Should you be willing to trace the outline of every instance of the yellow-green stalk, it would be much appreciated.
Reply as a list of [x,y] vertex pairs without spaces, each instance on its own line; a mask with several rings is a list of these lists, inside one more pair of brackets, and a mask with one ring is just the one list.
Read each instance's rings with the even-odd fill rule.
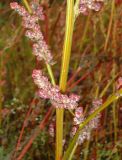
[[[115,2],[114,4],[114,11],[113,9],[114,15],[113,16],[114,20],[112,21],[114,21],[113,28],[113,33],[112,31],[113,35],[113,47],[112,45],[113,49],[113,57],[117,56],[117,52],[116,47],[117,47],[116,40],[116,26],[117,28],[116,19],[116,13]],[[117,115],[117,111],[116,113],[117,109],[116,107],[117,105],[116,101],[115,103],[114,101],[112,108],[113,112],[113,116],[114,128],[114,143],[116,143],[117,139],[117,117],[118,119]],[[117,71],[117,66],[114,60],[113,65],[112,73],[111,73],[113,78],[115,78],[115,75]],[[113,85],[113,93],[115,93],[116,88],[114,83]]]
[[23,0],[23,2],[27,9],[30,14],[32,13],[32,11],[29,5],[27,0]]
[[[65,36],[63,51],[62,59],[62,63],[60,79],[60,88],[62,92],[65,92],[66,90],[67,80],[69,68],[70,55],[71,53],[72,39],[74,24],[74,0],[67,0],[67,4],[66,19]],[[56,155],[55,159],[58,160],[60,160],[62,156],[63,148],[63,118],[64,110],[62,109],[56,109]]]
[[104,51],[106,51],[108,44],[111,30],[113,21],[114,14],[115,4],[115,0],[113,0],[111,4],[111,12],[109,24],[106,38],[104,46]]

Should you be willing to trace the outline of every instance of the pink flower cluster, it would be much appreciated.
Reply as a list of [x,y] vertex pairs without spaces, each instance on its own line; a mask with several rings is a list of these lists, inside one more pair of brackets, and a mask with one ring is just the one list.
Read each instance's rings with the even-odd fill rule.
[[102,2],[103,4],[105,0],[80,0],[79,8],[79,12],[85,14],[90,10],[99,11],[101,8],[102,6]]
[[77,107],[79,108],[76,108],[75,112],[75,116],[73,120],[74,124],[74,125],[78,125],[84,121],[83,110],[83,108],[81,107]]
[[27,11],[26,10],[23,6],[21,6],[16,2],[10,3],[11,8],[18,12],[18,14],[22,16],[22,20],[23,20],[22,24],[27,30],[25,34],[28,38],[35,42],[33,45],[33,51],[34,55],[36,55],[38,60],[42,60],[43,59],[48,63],[52,64],[52,56],[50,51],[45,41],[42,33],[40,29],[40,26],[38,22],[40,20],[44,20],[43,8],[38,4],[36,0],[33,0],[31,4],[31,6],[32,14],[31,14]]
[[52,122],[49,126],[49,133],[51,137],[54,137],[55,134],[53,133],[55,132],[54,128],[54,124]]
[[76,95],[72,94],[69,96],[62,94],[61,94],[58,86],[54,86],[49,82],[47,77],[43,76],[42,71],[38,70],[33,70],[33,72],[32,76],[36,85],[37,85],[39,89],[38,94],[41,98],[48,99],[50,100],[53,105],[57,108],[73,109],[77,107],[78,105],[78,103],[77,103],[80,97]]
[[116,83],[116,88],[117,90],[121,88],[122,88],[122,77],[119,77],[119,78]]
[[[102,99],[95,99],[92,103],[93,108],[91,109],[90,114],[91,114],[96,110],[102,105],[103,101]],[[101,116],[101,114],[97,114],[97,116],[93,119],[90,121],[90,127],[93,129],[97,128],[99,123],[99,120]]]
[[[96,129],[98,127],[100,116],[100,114],[98,114],[95,118],[90,121],[82,130],[80,135],[79,136],[77,143],[80,145],[81,144],[86,140],[89,140],[90,139],[91,131],[92,129]],[[73,137],[77,131],[79,123],[80,124],[82,124],[85,119],[84,115],[83,114],[83,109],[82,107],[78,107],[75,112],[74,123],[74,125],[71,132],[71,137]],[[102,100],[100,99],[96,100],[94,100],[92,104],[93,104],[93,108],[90,110],[90,114],[92,114],[101,104],[102,106]]]
[[55,135],[55,123],[53,122],[49,124],[49,135],[52,137],[56,136]]

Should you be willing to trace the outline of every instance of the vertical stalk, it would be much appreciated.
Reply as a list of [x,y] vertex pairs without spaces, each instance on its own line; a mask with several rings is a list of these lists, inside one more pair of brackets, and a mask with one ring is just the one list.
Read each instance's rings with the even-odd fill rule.
[[[117,56],[117,52],[116,47],[117,47],[116,40],[116,26],[117,28],[116,21],[116,9],[114,5],[114,9],[113,13],[114,11],[113,19],[114,17],[113,22],[114,20],[113,29],[113,33],[112,31],[113,35],[113,57],[116,57]],[[117,109],[117,106],[116,108],[117,104],[118,103],[114,102],[112,108],[113,112],[113,116],[114,128],[114,144],[116,144],[117,138],[117,111],[116,113]],[[114,79],[117,71],[117,66],[114,60],[113,65],[112,76]],[[114,94],[116,90],[115,85],[116,84],[113,84],[113,92]],[[115,3],[114,4],[115,6]]]
[[47,63],[46,62],[46,66],[48,71],[49,77],[50,75],[51,83],[54,85],[56,85],[53,73],[51,66]]
[[81,52],[82,51],[85,40],[85,38],[88,38],[86,37],[87,35],[87,34],[89,26],[90,19],[91,15],[91,11],[90,11],[87,18],[84,29],[83,34],[80,41],[79,52]]
[[[62,65],[60,79],[60,88],[62,92],[65,92],[67,83],[68,72],[69,68],[69,64],[71,51],[72,39],[74,24],[74,0],[67,0],[66,22],[65,33],[65,37],[63,51],[62,61]],[[56,109],[56,155],[55,159],[58,160],[60,160],[62,156],[63,148],[63,118],[64,110],[62,109]]]
[[[1,130],[2,118],[2,85],[0,83],[0,98],[1,96],[0,101],[0,128]],[[0,57],[1,55],[0,64],[0,72],[1,74],[2,73],[3,61],[3,56],[1,52],[0,55],[1,53]],[[2,83],[2,75],[0,74],[0,80]]]
[[89,149],[90,145],[90,141],[89,139],[86,143],[86,147],[85,150],[86,150],[84,154],[84,159],[82,160],[87,160],[88,159]]
[[70,155],[68,160],[72,160],[73,156],[78,145],[78,144],[77,142],[74,146],[72,151]]
[[115,0],[113,0],[111,4],[111,12],[109,24],[106,38],[104,46],[104,51],[106,51],[108,44],[111,30],[112,26],[113,19],[114,13],[115,4]]
[[30,14],[32,13],[32,11],[29,5],[27,0],[23,0],[23,2],[27,9]]

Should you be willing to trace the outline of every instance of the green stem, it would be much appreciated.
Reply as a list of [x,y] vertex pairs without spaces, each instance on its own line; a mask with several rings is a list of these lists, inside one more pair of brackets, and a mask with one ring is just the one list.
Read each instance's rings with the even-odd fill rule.
[[78,145],[78,143],[76,143],[73,148],[72,152],[70,153],[69,158],[68,160],[72,160],[72,158]]
[[63,159],[64,160],[69,160],[70,153],[71,153],[78,139],[79,135],[80,133],[81,135],[81,129],[82,131],[83,127],[87,125],[95,116],[106,108],[113,102],[117,100],[118,100],[118,98],[122,97],[122,90],[121,88],[118,92],[109,97],[103,105],[102,105],[94,112],[81,124],[80,123],[79,128],[74,137],[71,141],[68,148],[65,153]]
[[60,87],[63,92],[65,92],[67,83],[68,72],[69,68],[69,64],[71,52],[72,39],[74,24],[74,0],[67,0],[67,10],[66,21],[65,36],[64,46],[63,50],[62,65],[61,71],[60,82]]
[[74,19],[75,21],[77,17],[79,14],[79,6],[80,0],[76,0],[74,8]]
[[29,5],[27,0],[23,0],[23,2],[27,9],[30,14],[32,14],[32,11]]
[[101,93],[99,97],[102,98],[105,94],[107,91],[107,90],[114,81],[116,77],[117,79],[117,76],[120,74],[116,74],[114,78],[108,81],[107,85],[105,86]]
[[[62,92],[64,92],[66,91],[67,81],[69,66],[70,57],[71,51],[72,39],[74,24],[74,0],[67,0],[67,7],[66,20],[65,37],[63,50],[62,63],[61,73],[60,80],[60,88]],[[62,109],[56,109],[56,155],[55,159],[58,160],[60,160],[62,156],[63,148],[63,118],[64,110]]]
[[[114,18],[113,22],[114,20],[113,30],[112,34],[113,32],[113,57],[117,56],[116,47],[117,46],[116,41],[116,26],[117,28],[116,21],[116,10],[115,9],[116,9],[114,5],[114,11],[113,10],[114,14],[113,16]],[[117,108],[115,108],[117,104],[118,103],[114,102],[112,107],[113,111],[113,115],[114,129],[114,140],[115,144],[117,140],[117,111],[116,113]],[[114,80],[115,76],[115,75],[117,71],[117,66],[115,62],[113,64],[112,77]],[[115,88],[116,90],[115,85],[115,84],[113,84],[113,93],[115,93]],[[114,4],[115,6],[115,3]]]
[[[117,103],[115,102],[114,101],[112,108],[113,112],[113,116],[114,128],[114,141],[116,144],[117,138],[117,120],[116,107]],[[114,79],[116,70],[116,65],[115,62],[113,66],[112,76]],[[115,93],[115,84],[113,84],[113,93]]]
[[54,77],[51,66],[47,63],[46,64],[46,65],[48,72],[49,75],[52,83],[54,86],[56,84],[55,81]]
[[115,0],[113,0],[111,6],[111,12],[109,24],[108,29],[107,35],[104,47],[104,51],[106,51],[108,44],[111,30],[112,26],[113,19],[114,15],[115,4]]
[[87,160],[88,158],[88,152],[89,154],[88,150],[89,152],[90,141],[89,139],[86,143],[86,146],[84,155],[84,159],[82,160]]
[[[2,118],[2,96],[3,98],[2,93],[2,85],[0,85],[0,98],[1,96],[0,101],[0,128],[1,130]],[[3,55],[1,53],[0,57],[1,55],[0,62],[0,72],[1,73],[2,73],[3,63]],[[2,75],[0,74],[0,80],[1,82],[2,80]]]
[[89,26],[90,19],[91,15],[91,11],[90,11],[87,18],[84,29],[83,36],[81,37],[79,51],[81,52],[82,49],[85,41],[85,38],[87,34]]

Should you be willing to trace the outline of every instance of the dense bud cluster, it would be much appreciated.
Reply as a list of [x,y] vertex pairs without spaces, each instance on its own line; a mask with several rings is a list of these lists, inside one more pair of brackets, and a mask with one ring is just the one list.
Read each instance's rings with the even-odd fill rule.
[[22,24],[25,29],[27,29],[25,33],[26,36],[33,41],[34,41],[33,48],[33,52],[37,57],[38,60],[43,60],[43,59],[48,63],[52,64],[52,56],[50,51],[45,41],[38,22],[40,20],[44,20],[43,8],[38,4],[36,0],[33,0],[31,4],[31,7],[32,13],[30,13],[22,6],[21,6],[16,2],[10,3],[11,8],[18,12],[22,17]]
[[[80,135],[79,136],[77,143],[80,144],[82,144],[85,140],[89,140],[90,138],[91,133],[92,129],[96,129],[98,127],[100,116],[100,114],[98,114],[95,118],[90,121],[82,130]],[[83,108],[82,107],[78,107],[75,112],[74,123],[74,125],[71,132],[71,136],[72,138],[75,134],[78,128],[79,124],[82,124],[85,119],[83,112]],[[92,104],[93,106],[94,107],[90,110],[90,114],[92,114],[101,104],[102,106],[102,99],[97,99],[99,100],[94,100]]]
[[78,125],[84,121],[83,110],[83,108],[81,107],[77,107],[79,108],[76,108],[75,112],[75,116],[73,120],[74,124],[74,125]]
[[122,77],[119,77],[116,83],[116,88],[117,90],[121,88],[122,88]]
[[56,136],[55,135],[55,123],[53,122],[49,124],[49,135],[52,137]]
[[105,0],[80,0],[79,8],[79,12],[85,14],[90,10],[99,11],[101,9],[102,5],[103,4]]
[[39,89],[38,94],[41,98],[48,99],[49,99],[54,106],[58,108],[73,109],[77,107],[78,105],[79,96],[72,94],[69,96],[62,94],[61,94],[58,86],[54,86],[49,82],[47,77],[43,76],[42,72],[39,70],[33,70],[33,72],[32,76],[36,85],[37,85]]

